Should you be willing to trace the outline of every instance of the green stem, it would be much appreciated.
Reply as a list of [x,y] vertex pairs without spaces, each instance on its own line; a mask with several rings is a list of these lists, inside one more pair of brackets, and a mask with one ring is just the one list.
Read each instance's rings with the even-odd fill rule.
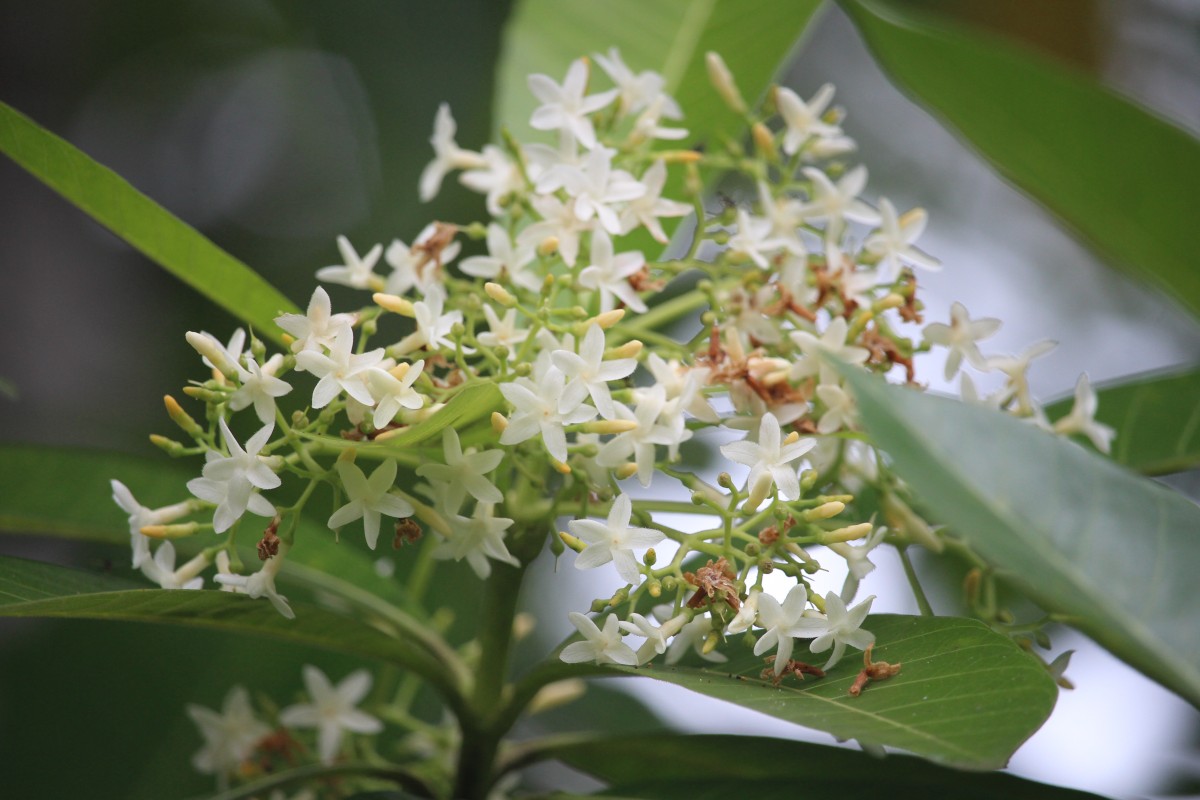
[[922,616],[935,616],[932,608],[921,586],[905,547],[896,547],[906,576],[911,587]]

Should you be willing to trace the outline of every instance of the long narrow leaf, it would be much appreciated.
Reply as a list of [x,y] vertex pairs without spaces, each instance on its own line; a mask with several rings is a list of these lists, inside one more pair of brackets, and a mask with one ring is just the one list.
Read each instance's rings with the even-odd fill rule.
[[258,335],[281,342],[281,333],[272,320],[282,312],[296,312],[295,306],[255,272],[129,184],[126,180],[9,106],[0,101],[0,150],[59,194],[168,271],[235,316],[254,326]]
[[972,405],[890,385],[862,371],[844,368],[871,439],[888,453],[898,474],[911,485],[923,503],[1006,577],[1046,609],[1063,615],[1111,652],[1200,707],[1200,595],[1194,589],[1200,563],[1200,507],[1154,482],[1134,475],[1099,456],[1009,416]]
[[847,0],[844,5],[876,58],[897,85],[935,113],[938,118],[986,157],[1004,177],[1039,201],[1091,247],[1117,267],[1156,284],[1194,314],[1200,315],[1200,271],[1195,269],[1194,254],[1200,250],[1200,228],[1194,224],[1196,176],[1200,176],[1200,141],[1064,66],[971,28],[952,26],[891,0]]

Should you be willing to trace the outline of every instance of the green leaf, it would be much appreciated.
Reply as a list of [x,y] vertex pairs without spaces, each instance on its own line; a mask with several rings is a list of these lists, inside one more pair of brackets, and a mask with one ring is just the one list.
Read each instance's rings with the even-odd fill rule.
[[[680,102],[685,114],[684,126],[689,130],[689,142],[708,140],[719,131],[735,137],[745,129],[742,120],[726,107],[709,85],[704,59],[707,51],[718,51],[732,71],[747,102],[753,103],[764,91],[783,59],[788,55],[820,5],[820,0],[793,1],[782,13],[778,4],[765,0],[618,0],[601,3],[564,3],[557,0],[523,0],[515,5],[507,24],[497,70],[495,124],[496,131],[506,127],[521,139],[529,129],[529,118],[538,103],[527,88],[526,76],[541,72],[560,82],[572,60],[616,47],[633,71],[654,70],[665,76],[666,90]],[[597,66],[601,81],[607,81]]]
[[751,797],[757,800],[792,800],[797,797],[836,797],[840,800],[906,800],[928,800],[932,792],[981,800],[1007,800],[1016,796],[1030,800],[1084,800],[1095,795],[1046,785],[999,773],[966,773],[897,754],[881,760],[855,750],[763,737],[723,735],[681,735],[659,734],[585,739],[548,748],[542,753],[613,785],[603,794],[685,800],[708,798]]
[[946,25],[936,18],[917,14],[895,1],[855,0],[843,3],[877,60],[894,81],[988,159],[1005,178],[1043,204],[1087,244],[1118,267],[1156,284],[1194,314],[1200,315],[1200,271],[1195,269],[1194,254],[1200,251],[1200,228],[1194,224],[1194,176],[1200,175],[1200,147],[1195,138],[1066,67],[975,29]]
[[282,333],[272,320],[282,312],[297,312],[296,307],[257,274],[107,168],[9,106],[0,101],[0,151],[136,249],[223,308],[254,327],[257,335],[280,342]]
[[1002,768],[1010,756],[1049,716],[1056,698],[1056,685],[1043,666],[1008,639],[977,621],[961,618],[876,615],[868,617],[863,627],[876,635],[873,660],[903,664],[899,676],[869,685],[858,698],[847,693],[863,664],[851,652],[823,679],[809,679],[801,683],[789,677],[777,687],[760,677],[764,661],[746,652],[725,664],[690,667],[608,668],[625,674],[652,677],[842,738],[899,748],[943,764],[970,769]]
[[287,641],[360,657],[383,660],[412,670],[443,691],[452,692],[447,668],[403,638],[392,637],[360,621],[312,605],[296,604],[296,620],[284,619],[269,603],[222,591],[171,591],[132,588],[131,582],[34,561],[0,556],[0,617],[46,617],[163,623],[219,630]]
[[[1185,470],[1200,464],[1200,370],[1179,373],[1140,375],[1097,388],[1098,407],[1095,419],[1117,430],[1111,455],[1114,461],[1144,474],[1158,475]],[[1055,420],[1070,413],[1074,400],[1070,397],[1045,407],[1048,418]]]
[[911,485],[924,505],[990,563],[1002,570],[1002,576],[1052,613],[1060,613],[1110,651],[1196,705],[1200,703],[1200,594],[1194,590],[1200,561],[1200,507],[1154,482],[1134,475],[1103,458],[1008,415],[890,385],[862,371],[844,368],[843,372],[856,397],[862,418],[873,441],[888,453],[898,474]]

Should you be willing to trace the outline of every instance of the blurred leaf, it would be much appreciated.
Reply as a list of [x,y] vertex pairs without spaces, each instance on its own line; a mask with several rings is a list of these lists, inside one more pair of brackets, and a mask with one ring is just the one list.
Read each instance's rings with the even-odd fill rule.
[[[1200,464],[1200,370],[1179,373],[1140,375],[1097,388],[1098,406],[1095,419],[1117,430],[1111,456],[1114,461],[1145,474],[1158,475],[1185,470]],[[1074,401],[1073,396],[1045,407],[1048,418],[1055,420],[1070,413]]]
[[897,85],[931,110],[947,126],[980,151],[1002,175],[1058,216],[1077,236],[1118,267],[1158,285],[1191,312],[1200,315],[1200,271],[1195,269],[1194,254],[1200,251],[1200,227],[1194,225],[1196,176],[1200,174],[1200,145],[1195,138],[1062,65],[980,31],[946,24],[940,18],[917,14],[893,0],[847,0],[843,4],[882,67]]
[[860,370],[843,369],[873,442],[888,453],[898,474],[911,485],[923,503],[1008,580],[1049,611],[1062,615],[1120,658],[1195,704],[1200,703],[1200,595],[1194,590],[1200,561],[1200,508],[1177,493],[1128,472],[1101,457],[1008,415],[888,384]]
[[1007,800],[1014,797],[1053,800],[1084,800],[1095,795],[1041,784],[1001,773],[966,773],[929,763],[924,760],[894,754],[882,760],[854,750],[765,737],[722,735],[681,735],[661,734],[588,739],[550,748],[545,753],[612,785],[603,795],[689,800],[708,798],[750,797],[760,800],[793,800],[801,786],[806,797],[835,797],[841,800],[927,800],[931,796],[971,797],[977,800]]
[[224,309],[254,327],[258,336],[280,342],[282,333],[272,320],[282,312],[298,312],[291,302],[250,269],[107,168],[0,101],[0,150],[52,189],[148,257]]
[[412,670],[439,687],[448,687],[447,668],[405,639],[389,636],[357,620],[310,605],[296,604],[296,620],[284,619],[269,603],[222,591],[171,591],[133,588],[131,582],[38,562],[0,556],[0,617],[49,617],[150,622],[214,629],[276,639],[362,657],[383,660]]
[[961,618],[876,615],[868,617],[863,627],[877,635],[872,659],[904,665],[898,676],[870,684],[858,698],[847,694],[863,663],[852,651],[823,679],[806,679],[802,684],[789,676],[777,687],[760,677],[765,661],[746,652],[725,664],[699,667],[611,667],[607,670],[662,680],[845,739],[900,748],[937,762],[968,769],[1002,768],[1016,748],[1041,726],[1052,710],[1058,692],[1045,668],[1010,640],[977,621]]
[[744,122],[724,105],[709,84],[705,63],[705,52],[718,51],[729,66],[746,100],[755,103],[818,9],[821,0],[802,0],[783,7],[768,0],[620,0],[603,3],[563,3],[556,0],[522,0],[515,5],[506,28],[497,72],[495,118],[496,131],[506,127],[521,138],[529,128],[528,122],[537,102],[527,88],[526,77],[541,72],[559,82],[573,60],[617,46],[623,59],[636,73],[650,68],[666,78],[666,91],[677,99],[683,109],[690,142],[709,140],[717,131],[733,137],[742,133]]

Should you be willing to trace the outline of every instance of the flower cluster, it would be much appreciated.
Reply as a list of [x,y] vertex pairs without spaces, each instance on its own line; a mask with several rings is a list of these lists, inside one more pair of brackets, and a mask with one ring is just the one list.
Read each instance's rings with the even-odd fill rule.
[[[439,108],[431,141],[435,155],[420,179],[420,197],[431,200],[449,176],[485,198],[488,220],[431,223],[410,240],[371,244],[363,254],[343,236],[337,242],[342,262],[316,271],[319,281],[371,293],[371,305],[337,314],[324,287],[314,290],[305,313],[277,317],[288,351],[267,356],[265,344],[239,330],[226,345],[205,332],[187,335],[212,375],[184,390],[206,406],[203,426],[168,397],[168,412],[192,443],[155,439],[170,454],[204,456],[202,473],[187,484],[193,499],[152,511],[114,480],[114,499],[129,514],[135,564],[163,588],[196,588],[210,563],[222,588],[268,599],[287,617],[294,613],[274,584],[288,554],[303,550],[294,525],[305,506],[330,493],[327,523],[332,532],[353,525],[375,550],[385,517],[395,520],[395,547],[429,532],[438,539],[430,557],[466,562],[479,577],[525,563],[544,547],[572,549],[575,568],[605,570],[615,590],[569,617],[582,637],[561,650],[561,660],[637,665],[695,656],[717,662],[728,637],[744,636],[780,677],[800,638],[833,669],[848,647],[866,649],[875,639],[863,626],[874,597],[852,604],[881,544],[941,549],[944,539],[912,510],[907,488],[859,435],[856,402],[844,383],[844,369],[860,369],[915,385],[914,355],[944,348],[947,380],[965,363],[1006,375],[1002,392],[981,400],[964,374],[965,396],[1042,421],[1025,377],[1029,361],[1047,348],[1038,344],[1018,358],[984,358],[977,346],[1000,322],[972,319],[955,303],[949,324],[923,324],[916,271],[941,267],[916,245],[927,219],[920,207],[900,213],[887,198],[866,201],[867,168],[845,162],[854,149],[828,85],[807,100],[776,86],[763,111],[750,111],[718,56],[708,56],[714,87],[752,133],[746,143],[681,150],[683,113],[656,73],[635,73],[612,51],[594,58],[612,88],[593,92],[598,75],[586,59],[571,64],[563,80],[533,74],[528,87],[540,103],[529,121],[548,141],[462,148],[449,106]],[[320,726],[320,758],[331,759],[343,728],[367,733],[373,724],[348,708],[362,698],[363,679],[334,695],[314,669],[305,676],[315,704],[284,710],[284,724]],[[221,723],[234,731],[198,758],[210,772],[226,769],[258,729],[245,720],[244,702],[233,695]],[[1105,450],[1112,432],[1094,422],[1095,400],[1084,376],[1073,413],[1053,425],[1059,433],[1080,433]],[[248,513],[271,520],[258,543],[259,570],[244,569],[233,540]],[[173,540],[209,533],[226,535],[176,570]],[[711,205],[705,182],[728,172],[741,176],[744,188]],[[683,446],[712,449],[724,461],[715,471],[689,469]],[[841,592],[816,593],[810,577],[833,566],[847,573]],[[252,407],[258,426],[240,439],[230,417]],[[666,521],[678,513],[695,515],[697,531],[678,530]],[[286,414],[277,403],[284,397],[303,402]],[[209,522],[176,522],[195,513],[212,514]],[[151,557],[149,538],[165,540]]]

